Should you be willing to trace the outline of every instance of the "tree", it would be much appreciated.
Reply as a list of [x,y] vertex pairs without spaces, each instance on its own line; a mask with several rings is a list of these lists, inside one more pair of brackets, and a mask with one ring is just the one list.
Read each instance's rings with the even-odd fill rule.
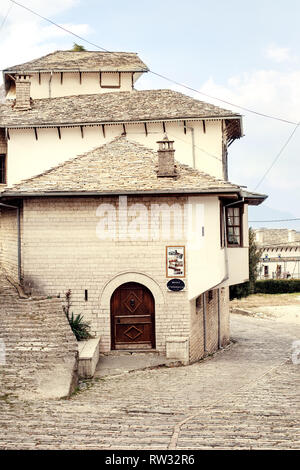
[[255,233],[251,227],[249,229],[249,287],[250,293],[254,293],[255,289],[255,283],[257,279],[258,273],[258,266],[262,253],[262,249],[258,247],[255,241]]
[[251,227],[249,229],[249,281],[236,285],[230,286],[230,299],[245,297],[255,292],[255,284],[258,274],[258,264],[261,257],[262,251],[257,245],[255,241],[255,233]]
[[73,46],[74,47],[70,50],[78,52],[85,51],[86,51],[85,47],[76,43],[74,43]]

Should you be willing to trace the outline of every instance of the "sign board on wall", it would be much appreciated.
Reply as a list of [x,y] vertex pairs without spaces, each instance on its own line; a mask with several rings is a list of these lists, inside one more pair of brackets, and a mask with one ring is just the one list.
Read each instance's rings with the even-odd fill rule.
[[168,289],[172,291],[177,292],[182,290],[185,288],[185,284],[182,280],[177,278],[178,279],[170,279],[167,284]]
[[185,277],[185,246],[166,246],[166,276],[169,278],[174,278]]

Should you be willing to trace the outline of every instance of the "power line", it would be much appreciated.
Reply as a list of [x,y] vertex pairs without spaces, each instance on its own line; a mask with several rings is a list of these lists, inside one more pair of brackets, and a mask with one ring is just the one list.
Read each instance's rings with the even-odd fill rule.
[[300,121],[299,121],[288,138],[287,140],[282,147],[279,152],[274,159],[272,163],[266,171],[262,177],[259,181],[260,182],[256,185],[255,190],[257,189],[268,174],[287,146],[292,139],[300,124]]
[[[184,84],[176,81],[170,78],[156,72],[149,70],[150,73],[182,87],[199,94],[226,104],[240,109],[245,111],[251,113],[267,118],[279,121],[290,124],[297,124],[296,122],[259,112],[243,106],[239,105],[233,103],[200,91]],[[95,47],[101,50],[107,52],[111,52],[106,49],[96,44],[91,42],[86,39],[59,25],[53,21],[43,16],[31,9],[19,3],[14,0],[9,0],[20,7],[25,9],[33,14],[50,23],[61,29],[66,32]]]
[[0,26],[0,31],[1,31],[6,21],[11,10],[13,6],[13,4],[11,3],[3,20]]
[[[260,180],[255,189],[257,189],[265,178],[281,155],[284,150],[287,146],[294,135],[296,131],[300,124],[300,120],[298,123],[284,119],[259,112],[230,102],[213,96],[200,91],[172,79],[156,72],[149,70],[150,73],[189,90],[197,93],[207,97],[227,104],[238,108],[250,113],[252,113],[260,116],[279,121],[291,124],[296,124],[295,128],[284,145],[276,156],[272,163],[263,176]],[[9,0],[13,3],[37,16],[79,39],[82,40],[91,45],[106,52],[110,52],[108,50],[96,44],[91,42],[86,39],[59,25],[53,21],[43,16],[29,8],[19,3],[14,0]]]
[[82,40],[91,45],[106,52],[111,52],[106,49],[101,47],[96,44],[91,42],[71,31],[66,28],[63,27],[51,20],[43,16],[29,8],[19,3],[14,0],[9,0],[13,3],[37,16],[46,21],[66,32],[76,37],[81,40]]
[[200,91],[189,86],[176,81],[163,75],[162,75],[151,70],[149,70],[149,72],[157,76],[175,84],[183,87],[191,91],[198,93],[211,99],[213,99],[222,102],[226,104],[243,110],[247,112],[271,119],[283,122],[290,124],[297,124],[296,122],[287,120],[285,119],[270,115],[253,110],[233,103],[216,97]]

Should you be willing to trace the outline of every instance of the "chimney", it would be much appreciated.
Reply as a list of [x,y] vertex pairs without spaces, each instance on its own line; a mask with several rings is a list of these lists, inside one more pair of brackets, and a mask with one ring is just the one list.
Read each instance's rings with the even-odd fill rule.
[[29,75],[18,75],[15,77],[16,89],[16,99],[14,108],[20,110],[27,110],[31,109],[30,92],[30,84],[31,84]]
[[174,155],[175,151],[173,148],[174,141],[169,141],[169,140],[166,134],[162,141],[158,141],[159,146],[158,153],[158,171],[157,175],[160,177],[172,177],[176,176]]

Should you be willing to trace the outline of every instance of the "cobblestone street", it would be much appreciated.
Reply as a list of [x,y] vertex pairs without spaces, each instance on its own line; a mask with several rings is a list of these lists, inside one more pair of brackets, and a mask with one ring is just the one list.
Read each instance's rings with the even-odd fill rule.
[[191,366],[176,368],[160,368],[91,381],[87,389],[76,394],[69,400],[19,401],[10,396],[2,397],[0,401],[0,449],[228,449],[300,449],[300,365],[293,364],[291,360],[292,341],[300,339],[300,324],[232,314],[232,335],[234,342],[230,348]]

